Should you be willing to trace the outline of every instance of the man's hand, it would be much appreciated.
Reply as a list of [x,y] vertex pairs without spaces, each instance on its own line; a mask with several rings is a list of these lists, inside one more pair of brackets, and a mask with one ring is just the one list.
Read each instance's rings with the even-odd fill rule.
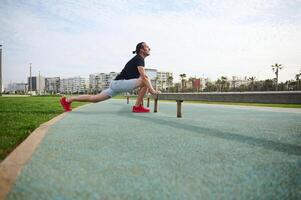
[[161,94],[161,91],[157,90],[149,90],[149,91],[152,95]]

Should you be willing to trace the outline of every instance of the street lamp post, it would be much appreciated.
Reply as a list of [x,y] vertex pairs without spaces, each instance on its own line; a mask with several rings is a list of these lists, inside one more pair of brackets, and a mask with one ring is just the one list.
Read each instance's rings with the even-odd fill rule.
[[2,47],[1,49],[2,45],[0,45],[0,96],[2,96]]
[[31,68],[32,63],[30,63],[30,70],[29,83],[29,87],[28,92],[31,93],[32,89],[32,79],[31,72],[32,66]]

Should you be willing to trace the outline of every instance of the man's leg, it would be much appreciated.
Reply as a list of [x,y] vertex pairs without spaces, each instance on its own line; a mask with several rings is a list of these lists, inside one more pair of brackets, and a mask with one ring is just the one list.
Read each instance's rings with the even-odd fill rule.
[[149,79],[147,78],[148,79],[144,79],[140,77],[138,80],[138,87],[144,87],[148,88],[148,91],[152,94],[156,94],[157,92],[153,87]]
[[135,106],[140,106],[141,105],[143,101],[143,97],[144,97],[148,90],[149,89],[145,86],[141,87],[140,88],[140,89],[138,93],[138,97],[137,97]]
[[101,94],[93,95],[82,95],[75,97],[69,97],[71,98],[67,99],[67,102],[72,103],[73,101],[86,102],[92,102],[94,103],[106,100],[110,98],[112,98],[104,92],[99,93]]
[[152,94],[155,94],[159,92],[157,91],[153,88],[151,83],[149,79],[144,79],[140,77],[138,80],[138,87],[140,87],[140,89],[138,93],[138,95],[135,106],[140,106],[142,104],[143,100],[143,98],[148,91]]

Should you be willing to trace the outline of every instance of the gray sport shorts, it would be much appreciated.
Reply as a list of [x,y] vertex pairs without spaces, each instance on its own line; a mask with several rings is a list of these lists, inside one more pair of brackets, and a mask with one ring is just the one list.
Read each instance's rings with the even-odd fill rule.
[[129,92],[138,87],[139,85],[138,80],[140,79],[130,79],[128,80],[112,80],[110,84],[109,88],[103,91],[104,92],[109,96],[112,97],[120,93],[125,92]]

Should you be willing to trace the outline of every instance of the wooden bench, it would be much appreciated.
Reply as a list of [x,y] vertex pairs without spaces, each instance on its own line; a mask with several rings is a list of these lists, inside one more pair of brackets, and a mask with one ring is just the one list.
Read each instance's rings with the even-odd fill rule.
[[213,92],[191,93],[165,93],[159,94],[154,96],[154,112],[158,112],[158,100],[175,100],[177,103],[177,117],[180,118],[182,117],[182,101],[197,101],[220,102],[225,102],[248,103],[263,103],[286,104],[301,104],[301,91],[265,91],[263,92]]
[[[177,117],[180,118],[182,117],[182,103],[185,101],[191,101],[226,102],[249,103],[263,103],[286,104],[301,104],[301,91],[276,91],[268,92],[225,92],[189,93],[164,93],[152,96],[147,96],[147,107],[149,107],[149,102],[150,98],[154,98],[154,113],[158,112],[158,100],[175,100],[177,104]],[[130,96],[127,96],[127,103],[129,103]]]

